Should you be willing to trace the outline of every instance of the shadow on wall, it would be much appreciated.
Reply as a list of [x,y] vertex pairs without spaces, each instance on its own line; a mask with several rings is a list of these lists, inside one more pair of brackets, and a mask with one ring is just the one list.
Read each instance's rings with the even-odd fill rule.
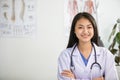
[[99,46],[104,47],[103,41],[100,39],[100,35],[98,38],[98,42]]

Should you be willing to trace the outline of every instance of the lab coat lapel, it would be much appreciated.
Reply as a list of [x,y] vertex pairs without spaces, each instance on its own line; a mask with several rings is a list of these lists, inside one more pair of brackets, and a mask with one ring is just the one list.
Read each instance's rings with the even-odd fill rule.
[[[88,64],[87,65],[88,68],[90,68],[91,66],[95,62],[95,51],[94,51],[94,48],[92,48],[92,52],[91,52],[90,58],[89,57]],[[98,57],[100,55],[100,53],[98,48],[97,45],[93,43],[94,46],[96,51],[96,57],[97,57],[97,60],[98,60]],[[97,62],[98,62],[98,61]]]
[[77,47],[76,47],[73,55],[75,59],[77,59],[78,64],[82,67],[86,67],[83,61],[79,51]]
[[92,47],[92,52],[91,53],[87,64],[87,68],[89,68],[90,70],[90,68],[93,62],[94,63],[95,62],[94,57],[94,49]]

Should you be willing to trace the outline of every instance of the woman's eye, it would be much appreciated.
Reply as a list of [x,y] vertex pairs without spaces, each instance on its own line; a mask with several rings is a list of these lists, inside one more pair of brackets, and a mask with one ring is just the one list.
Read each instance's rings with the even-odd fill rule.
[[77,27],[80,29],[82,29],[82,27]]
[[91,29],[93,27],[89,26],[88,29]]

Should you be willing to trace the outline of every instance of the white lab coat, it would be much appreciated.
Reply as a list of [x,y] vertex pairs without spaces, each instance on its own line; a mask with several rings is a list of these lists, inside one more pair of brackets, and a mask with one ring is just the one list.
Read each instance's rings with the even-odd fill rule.
[[[90,54],[89,60],[87,64],[87,65],[86,67],[83,61],[81,56],[80,55],[79,51],[77,47],[75,48],[72,56],[73,60],[73,64],[75,68],[76,69],[72,70],[75,75],[76,79],[77,80],[91,80],[91,76],[92,74],[92,78],[101,77],[99,76],[105,75],[105,80],[119,80],[118,77],[116,69],[114,60],[114,56],[112,55],[108,49],[102,47],[98,47],[98,46],[94,44],[96,51],[97,58],[97,62],[101,65],[102,68],[101,72],[99,67],[98,65],[94,65],[91,72],[90,73],[90,68],[92,64],[93,63],[95,62],[94,49],[92,49],[91,56]],[[70,78],[62,76],[61,73],[64,70],[70,70],[70,59],[71,53],[73,49],[73,46],[72,48],[68,48],[63,51],[60,55],[58,59],[58,73],[57,75],[59,80],[71,80]]]

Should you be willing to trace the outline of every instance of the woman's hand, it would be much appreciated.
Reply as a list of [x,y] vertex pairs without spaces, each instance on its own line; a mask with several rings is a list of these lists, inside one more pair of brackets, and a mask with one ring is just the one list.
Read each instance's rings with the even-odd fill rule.
[[69,70],[62,70],[64,71],[60,74],[63,76],[68,77],[72,79],[75,79],[75,75]]
[[99,78],[95,78],[92,80],[104,80],[104,77],[100,77]]

